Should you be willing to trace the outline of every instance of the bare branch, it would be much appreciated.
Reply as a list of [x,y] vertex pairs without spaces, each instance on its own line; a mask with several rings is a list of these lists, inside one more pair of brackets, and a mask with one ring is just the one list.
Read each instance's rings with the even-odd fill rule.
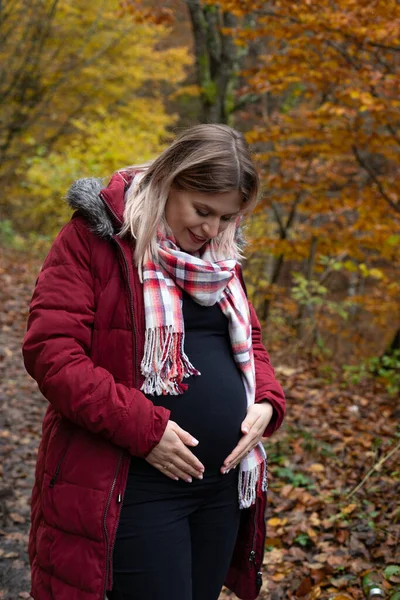
[[382,185],[377,176],[373,170],[361,156],[358,148],[354,144],[352,147],[354,156],[359,164],[369,175],[377,187],[379,192],[383,198],[396,212],[400,213],[400,204],[397,204],[391,200],[391,199],[385,191]]
[[274,215],[278,224],[279,229],[280,233],[280,237],[281,239],[285,239],[286,235],[286,229],[280,216],[278,208],[275,202],[272,202],[271,205]]
[[348,499],[360,490],[369,478],[375,471],[379,472],[385,462],[394,454],[400,449],[400,441],[391,451],[380,459],[368,472],[359,484],[348,494],[346,498]]

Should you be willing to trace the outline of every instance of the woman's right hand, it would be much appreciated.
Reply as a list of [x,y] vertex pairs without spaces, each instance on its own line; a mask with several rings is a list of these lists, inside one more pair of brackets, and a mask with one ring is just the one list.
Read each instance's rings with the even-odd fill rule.
[[192,482],[192,476],[202,480],[205,469],[203,465],[186,446],[197,446],[199,442],[174,422],[170,420],[160,441],[146,457],[145,460],[168,477],[175,480],[182,479],[188,482]]

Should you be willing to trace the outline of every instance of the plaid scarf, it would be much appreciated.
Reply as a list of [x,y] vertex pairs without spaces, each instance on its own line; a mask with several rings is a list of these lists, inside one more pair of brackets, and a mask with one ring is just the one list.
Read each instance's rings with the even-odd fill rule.
[[[228,318],[230,339],[234,358],[241,373],[247,399],[247,407],[254,403],[255,393],[255,374],[249,306],[246,295],[235,271],[236,260],[230,259],[216,262],[213,241],[206,245],[201,257],[185,253],[176,246],[174,238],[158,235],[159,264],[149,259],[143,264],[143,278],[146,332],[144,353],[141,365],[141,371],[145,379],[141,390],[148,395],[181,394],[188,388],[183,380],[192,375],[199,377],[200,373],[191,363],[184,350],[184,324],[182,312],[182,290],[189,294],[195,301],[204,306],[211,306],[218,303],[224,315]],[[258,487],[264,491],[267,485],[265,452],[261,443],[240,462],[239,479],[239,503],[241,508],[247,508],[255,502]]]

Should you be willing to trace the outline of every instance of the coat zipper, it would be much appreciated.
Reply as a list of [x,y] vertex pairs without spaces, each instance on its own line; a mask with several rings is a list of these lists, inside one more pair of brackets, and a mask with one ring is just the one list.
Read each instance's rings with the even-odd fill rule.
[[58,478],[60,471],[61,465],[66,455],[67,449],[65,449],[56,466],[56,469],[53,476],[50,481],[49,486],[51,488],[53,488]]
[[[110,552],[109,557],[109,562],[108,577],[111,578],[112,570],[112,558],[114,550],[116,538],[116,535],[115,535],[112,543]],[[117,517],[117,521],[115,531],[117,531],[119,523],[122,507],[122,503],[123,497],[121,493],[119,492],[117,496],[117,504],[120,504],[118,511]],[[112,583],[111,579],[110,583]],[[107,586],[108,584],[109,582],[107,582]]]
[[108,598],[107,597],[107,588],[110,566],[110,562],[111,558],[110,555],[109,538],[106,523],[107,514],[111,503],[112,497],[115,487],[121,463],[124,452],[121,450],[119,457],[116,470],[110,491],[107,501],[103,519],[103,526],[105,534],[106,542],[106,573],[104,589],[104,599]]
[[254,531],[252,541],[252,547],[251,551],[249,555],[249,561],[253,567],[256,558],[255,545],[256,541],[257,525],[257,515],[258,511],[257,500],[255,506],[254,519],[253,523],[254,525]]
[[[252,567],[257,568],[255,563],[256,559],[256,553],[255,548],[256,544],[257,524],[258,509],[257,500],[256,502],[254,518],[254,530],[252,542],[252,548],[249,555],[249,561]],[[262,572],[257,570],[256,577],[256,584],[259,590],[262,584]]]

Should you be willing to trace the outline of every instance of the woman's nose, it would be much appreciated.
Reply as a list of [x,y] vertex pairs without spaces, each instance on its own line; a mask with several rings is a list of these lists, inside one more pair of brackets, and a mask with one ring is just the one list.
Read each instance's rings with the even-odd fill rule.
[[219,233],[220,225],[220,218],[218,217],[213,218],[215,219],[209,220],[203,224],[203,230],[206,234],[207,237],[212,238],[216,237]]

